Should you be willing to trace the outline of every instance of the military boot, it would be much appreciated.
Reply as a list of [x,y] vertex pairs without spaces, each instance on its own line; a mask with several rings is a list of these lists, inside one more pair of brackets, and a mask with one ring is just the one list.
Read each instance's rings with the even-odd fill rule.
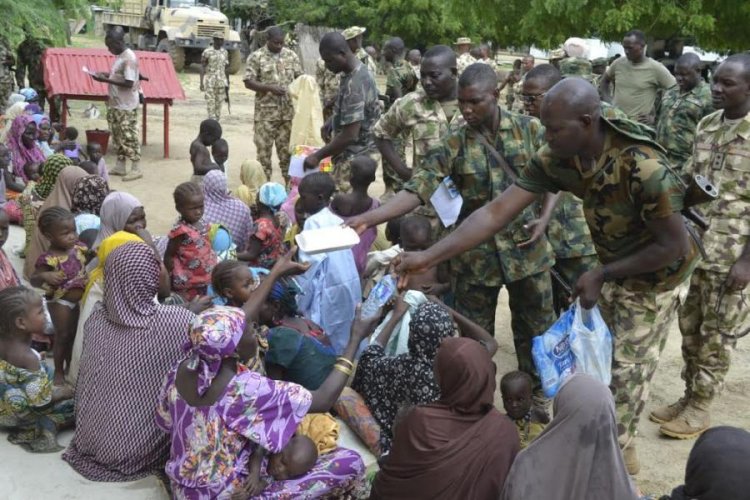
[[699,404],[692,400],[687,403],[683,411],[676,417],[672,421],[662,424],[659,429],[661,433],[667,436],[678,439],[693,439],[697,437],[710,427],[710,416],[707,405]]
[[635,444],[632,444],[622,450],[623,457],[628,474],[633,476],[638,474],[640,470],[640,464],[638,455],[637,450]]
[[128,182],[137,180],[142,178],[143,176],[142,172],[140,168],[139,161],[133,161],[130,168],[128,173],[123,177],[123,181]]
[[126,160],[122,160],[118,159],[114,168],[108,172],[111,175],[118,176],[122,176],[126,175]]
[[652,411],[649,415],[649,419],[654,422],[660,424],[664,424],[673,420],[684,410],[688,402],[687,396],[683,396],[676,402],[672,404],[660,407]]

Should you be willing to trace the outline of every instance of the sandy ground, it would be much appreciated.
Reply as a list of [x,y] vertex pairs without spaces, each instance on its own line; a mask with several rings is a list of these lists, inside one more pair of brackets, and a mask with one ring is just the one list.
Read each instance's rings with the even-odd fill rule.
[[[143,148],[144,179],[126,184],[115,178],[112,183],[113,189],[129,191],[140,199],[145,205],[150,230],[155,234],[164,234],[174,221],[176,215],[172,200],[172,191],[177,184],[190,179],[191,173],[188,150],[191,141],[196,137],[199,123],[206,115],[205,102],[198,88],[198,69],[194,66],[179,76],[187,95],[187,100],[176,102],[171,113],[171,158],[162,158],[162,111],[156,106],[149,108],[149,144]],[[0,455],[5,465],[0,472],[0,497],[18,499],[41,497],[46,493],[62,498],[89,498],[93,496],[138,499],[166,498],[155,478],[127,484],[97,484],[86,481],[75,473],[55,455],[39,456],[28,454],[0,439]],[[650,400],[644,414],[637,443],[642,463],[642,471],[636,480],[645,493],[663,494],[682,482],[686,460],[693,442],[671,440],[660,437],[657,426],[645,417],[653,407],[676,400],[682,393],[680,343],[680,334],[675,322],[670,328],[669,340],[653,384]],[[240,75],[232,77],[232,114],[227,116],[225,107],[221,123],[230,148],[229,188],[239,185],[239,167],[244,159],[256,156],[252,137],[253,98],[251,92],[243,88]],[[747,411],[750,373],[750,346],[744,340],[737,350],[724,392],[713,407],[713,425],[731,425],[750,429],[750,415]],[[500,347],[496,359],[499,375],[516,368],[506,296],[503,292],[498,309],[496,330]],[[83,137],[83,129],[106,128],[105,119],[89,120],[81,115],[88,103],[73,102],[69,124],[77,126]],[[371,188],[371,194],[378,195],[383,192],[382,178]],[[274,180],[281,181],[280,171],[275,166]],[[70,432],[63,434],[63,444],[68,444]],[[108,164],[113,165],[115,160],[111,153],[107,157]],[[20,245],[18,232],[14,231],[16,246]],[[570,449],[570,459],[575,461],[575,449]],[[496,402],[501,409],[502,404],[498,395]]]

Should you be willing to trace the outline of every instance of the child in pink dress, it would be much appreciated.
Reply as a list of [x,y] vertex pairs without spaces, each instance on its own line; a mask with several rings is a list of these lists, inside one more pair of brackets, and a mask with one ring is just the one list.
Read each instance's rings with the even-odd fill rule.
[[176,210],[180,213],[180,218],[168,235],[169,242],[164,257],[164,263],[171,277],[172,290],[184,299],[189,301],[197,297],[205,296],[211,281],[211,274],[217,262],[217,257],[212,248],[208,236],[209,226],[202,221],[204,206],[204,197],[202,189],[199,185],[193,182],[181,183],[175,190],[174,197]]

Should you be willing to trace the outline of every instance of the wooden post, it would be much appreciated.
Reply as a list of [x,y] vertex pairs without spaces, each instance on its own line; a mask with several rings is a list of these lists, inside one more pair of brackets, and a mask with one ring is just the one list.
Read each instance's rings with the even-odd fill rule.
[[144,101],[142,111],[142,145],[147,145],[147,103],[148,102]]
[[169,103],[165,101],[163,105],[164,107],[164,120],[163,124],[164,146],[164,158],[169,158]]

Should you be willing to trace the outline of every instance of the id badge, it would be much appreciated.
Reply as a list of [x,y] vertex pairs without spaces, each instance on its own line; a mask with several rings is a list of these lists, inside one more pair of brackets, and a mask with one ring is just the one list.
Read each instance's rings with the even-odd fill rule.
[[457,187],[451,177],[447,175],[442,182],[445,186],[451,199],[454,199],[460,195]]

